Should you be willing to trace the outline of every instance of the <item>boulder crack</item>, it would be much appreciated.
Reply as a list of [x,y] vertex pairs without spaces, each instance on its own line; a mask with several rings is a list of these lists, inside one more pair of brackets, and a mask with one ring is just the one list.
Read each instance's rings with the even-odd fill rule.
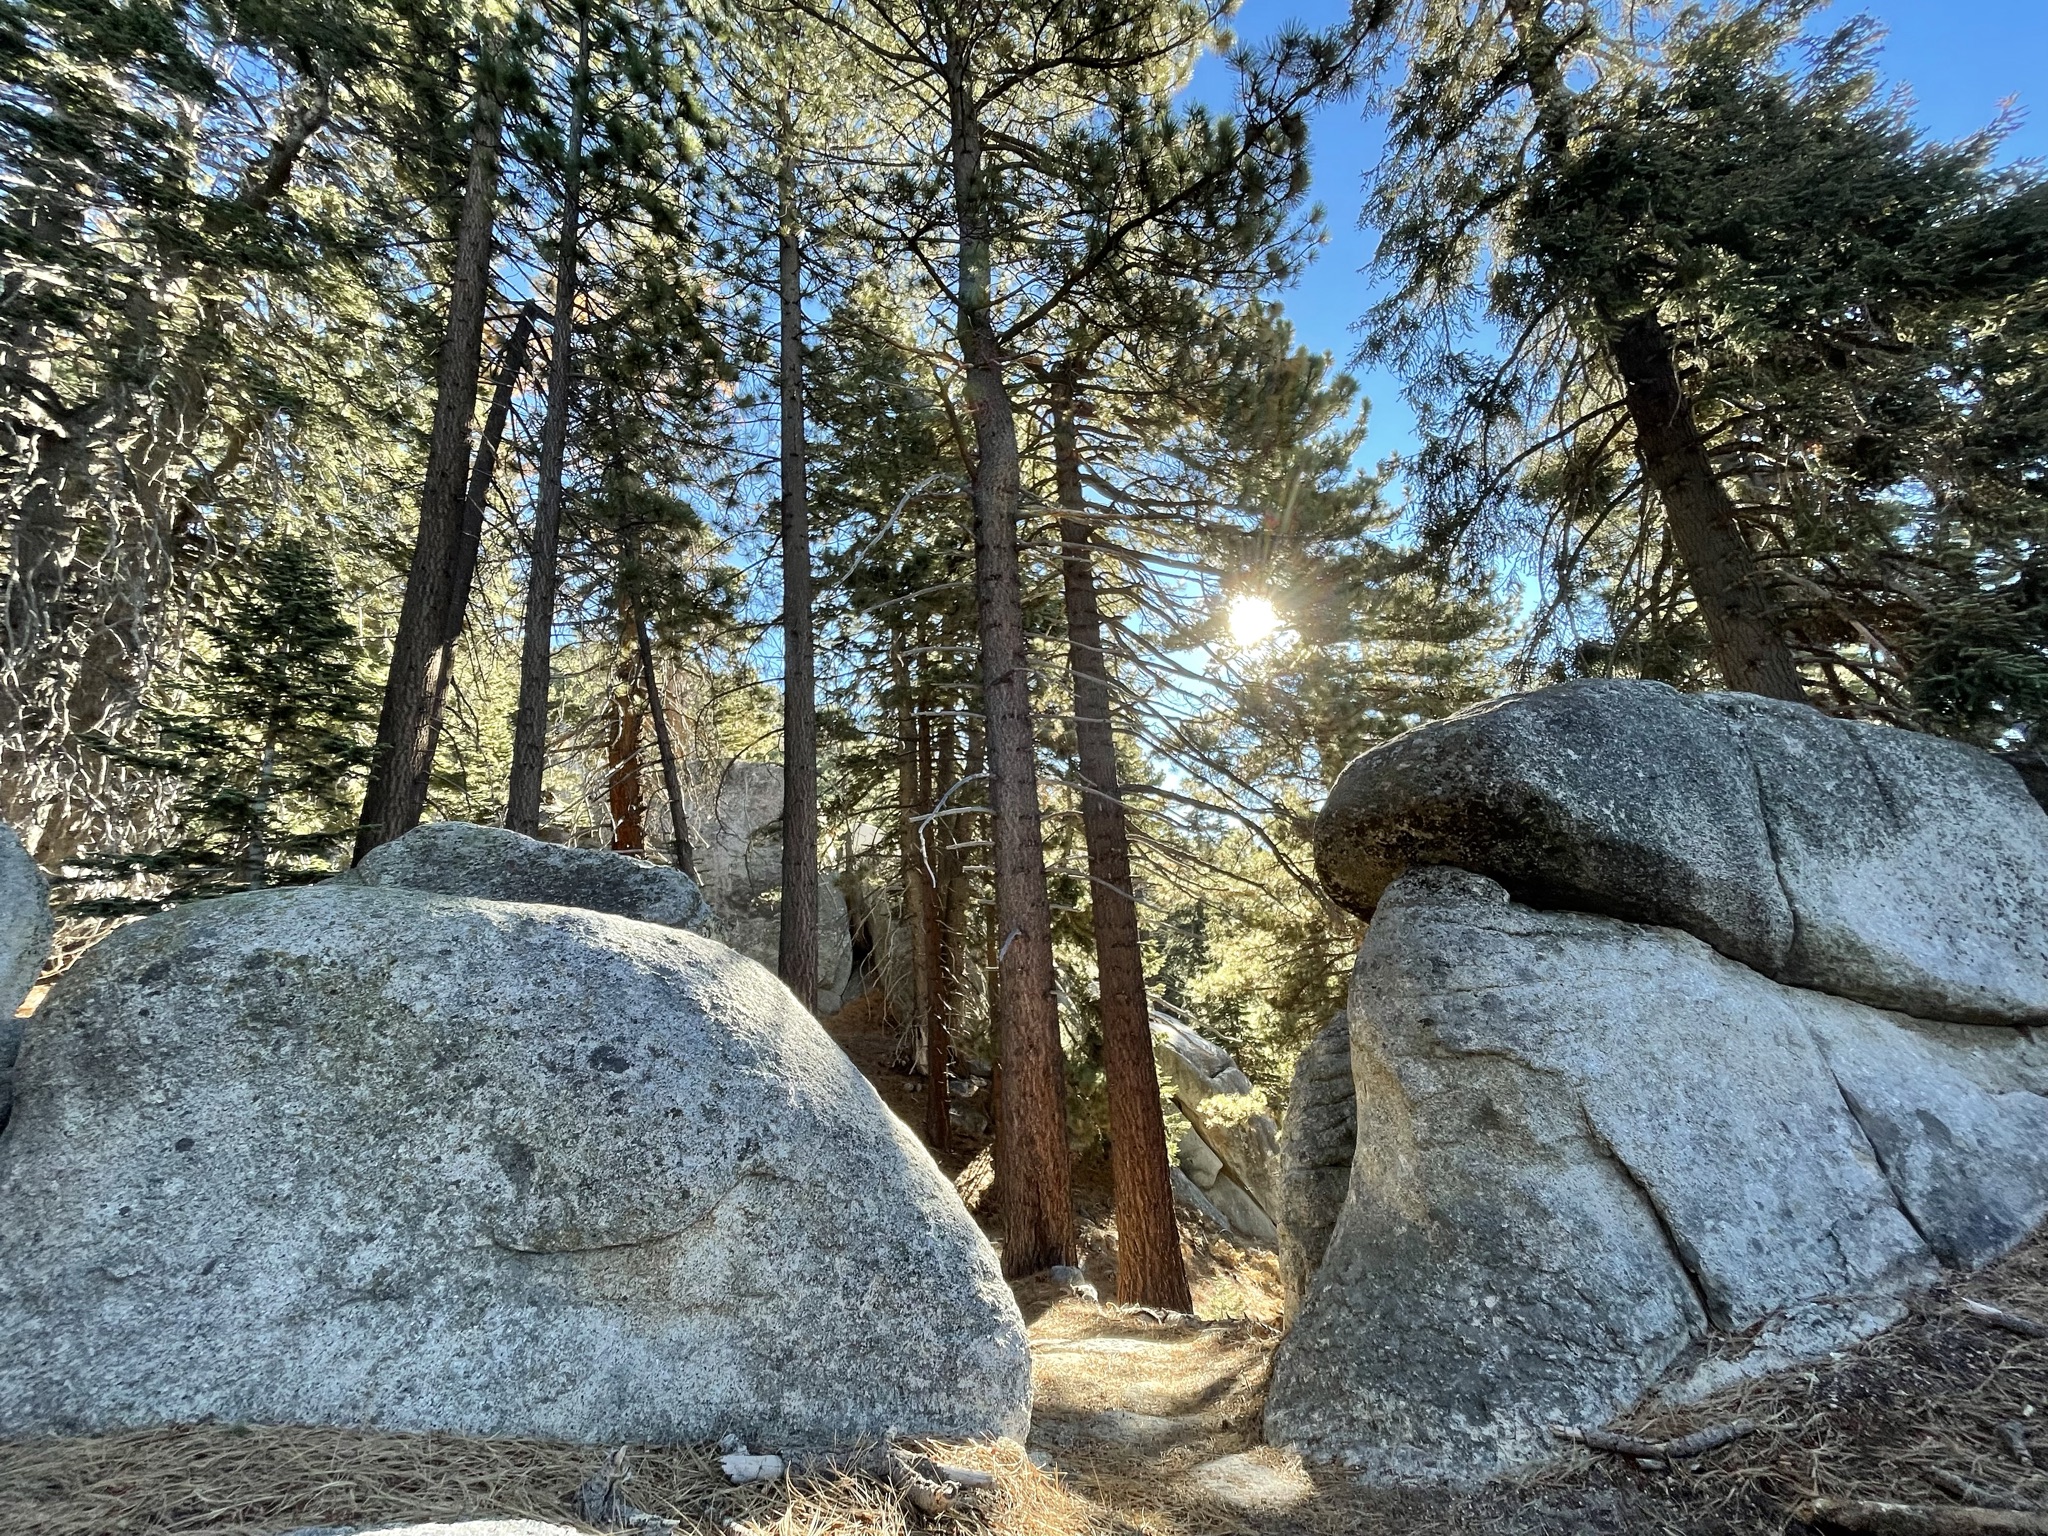
[[1596,1125],[1581,1101],[1579,1106],[1588,1141],[1610,1161],[1640,1198],[1655,1224],[1679,1271],[1685,1280],[1705,1326],[1726,1329],[1731,1325],[1711,1302],[1702,1276],[1653,1191]]
[[[1829,1063],[1829,1075],[1845,1108],[1885,1180],[1895,1206],[1926,1249],[1939,1259],[1942,1253],[1923,1228],[1911,1207],[1893,1170],[1889,1165],[1854,1096],[1842,1083]],[[1827,1061],[1823,1051],[1822,1060]]]
[[531,1256],[566,1254],[593,1254],[655,1247],[674,1240],[711,1220],[738,1189],[757,1173],[754,1169],[742,1173],[701,1213],[675,1228],[637,1238],[612,1242],[566,1244],[546,1247],[515,1242],[494,1233],[489,1234],[491,1243],[500,1250]]

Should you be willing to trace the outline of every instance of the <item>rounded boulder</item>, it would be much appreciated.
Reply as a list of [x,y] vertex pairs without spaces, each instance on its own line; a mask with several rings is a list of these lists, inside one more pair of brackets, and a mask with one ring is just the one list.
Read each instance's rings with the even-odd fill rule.
[[609,1442],[743,1438],[780,1445],[884,1435],[1021,1435],[1029,1420],[1029,1361],[1021,1319],[988,1245],[930,1158],[805,1010],[763,968],[698,935],[598,913],[333,883],[201,903],[126,927],[87,954],[28,1023],[14,1112],[0,1151],[0,1433],[71,1432],[196,1418],[390,1427]]

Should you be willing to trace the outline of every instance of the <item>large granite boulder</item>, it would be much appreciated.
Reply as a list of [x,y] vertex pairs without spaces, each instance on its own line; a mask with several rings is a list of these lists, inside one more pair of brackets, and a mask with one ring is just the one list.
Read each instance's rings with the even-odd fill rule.
[[[1516,905],[1496,882],[1458,870],[1420,869],[1384,889],[1358,959],[1349,1005],[1356,1145],[1345,1203],[1275,1367],[1266,1425],[1272,1440],[1385,1477],[1470,1481],[1550,1452],[1549,1423],[1604,1423],[1659,1383],[1678,1396],[1839,1346],[1895,1320],[1905,1289],[2005,1252],[2048,1213],[2048,1046],[2032,1029],[1934,1024],[1770,980],[1680,930]],[[1724,1345],[1696,1369],[1688,1364],[1710,1338]]]
[[53,925],[46,879],[11,827],[0,822],[0,1126],[4,1126],[9,1114],[13,1066],[23,1024],[14,1016],[35,983],[52,941]]
[[575,907],[703,933],[711,931],[711,912],[696,884],[679,870],[606,850],[574,847],[538,840],[504,828],[454,821],[428,822],[368,853],[341,881],[492,900]]
[[123,928],[85,956],[30,1021],[19,1068],[17,1111],[0,1144],[0,1434],[66,1432],[196,1418],[382,1426],[614,1442],[741,1437],[786,1445],[884,1435],[1020,1435],[1028,1426],[1029,1362],[1021,1319],[989,1247],[925,1151],[784,987],[756,964],[696,934],[595,912],[445,897],[399,888],[333,883],[200,903]]
[[1347,1197],[1356,1140],[1357,1111],[1350,1057],[1349,1015],[1340,1011],[1315,1035],[1298,1059],[1292,1079],[1286,1113],[1280,1128],[1275,1218],[1278,1229],[1277,1249],[1287,1317],[1291,1320],[1298,1312]]
[[2010,764],[1964,745],[1886,727],[1833,719],[1805,706],[1734,694],[1683,695],[1661,684],[1589,679],[1507,699],[1413,731],[1366,754],[1344,770],[1317,825],[1316,866],[1335,896],[1366,916],[1403,869],[1447,864],[1493,877],[1519,900],[1680,928],[1775,979],[1934,1019],[2009,1024],[2048,1019],[2048,820]]

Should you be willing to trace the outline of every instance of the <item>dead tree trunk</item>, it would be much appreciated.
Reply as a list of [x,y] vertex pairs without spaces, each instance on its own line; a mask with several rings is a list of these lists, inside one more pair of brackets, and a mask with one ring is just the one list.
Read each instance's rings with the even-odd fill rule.
[[503,115],[485,60],[480,63],[476,113],[449,287],[448,320],[439,358],[436,399],[418,525],[380,714],[376,750],[356,839],[355,859],[417,825],[425,808],[434,744],[434,725],[441,692],[456,551],[462,527],[472,419],[476,402],[490,271]]
[[590,22],[587,9],[579,5],[577,47],[558,239],[547,405],[542,436],[537,508],[530,557],[518,700],[515,716],[505,826],[530,836],[538,835],[546,753],[554,610],[559,581],[558,550],[563,495],[562,482],[570,402],[575,300],[578,274],[582,141],[589,85]]
[[1173,1203],[1163,1111],[1150,1034],[1143,963],[1130,866],[1129,839],[1111,720],[1111,693],[1091,551],[1092,531],[1080,513],[1084,500],[1072,374],[1055,376],[1052,398],[1056,488],[1061,507],[1063,592],[1074,700],[1079,786],[1090,879],[1090,907],[1099,978],[1113,1186],[1118,1238],[1118,1300],[1186,1311],[1192,1306]]

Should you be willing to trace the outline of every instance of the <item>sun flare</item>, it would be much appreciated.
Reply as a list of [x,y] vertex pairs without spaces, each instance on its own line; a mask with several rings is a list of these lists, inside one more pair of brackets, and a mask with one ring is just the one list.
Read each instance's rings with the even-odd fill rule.
[[1240,646],[1252,647],[1262,644],[1278,630],[1281,621],[1271,601],[1262,595],[1243,593],[1232,598],[1228,610],[1228,626],[1233,641]]

